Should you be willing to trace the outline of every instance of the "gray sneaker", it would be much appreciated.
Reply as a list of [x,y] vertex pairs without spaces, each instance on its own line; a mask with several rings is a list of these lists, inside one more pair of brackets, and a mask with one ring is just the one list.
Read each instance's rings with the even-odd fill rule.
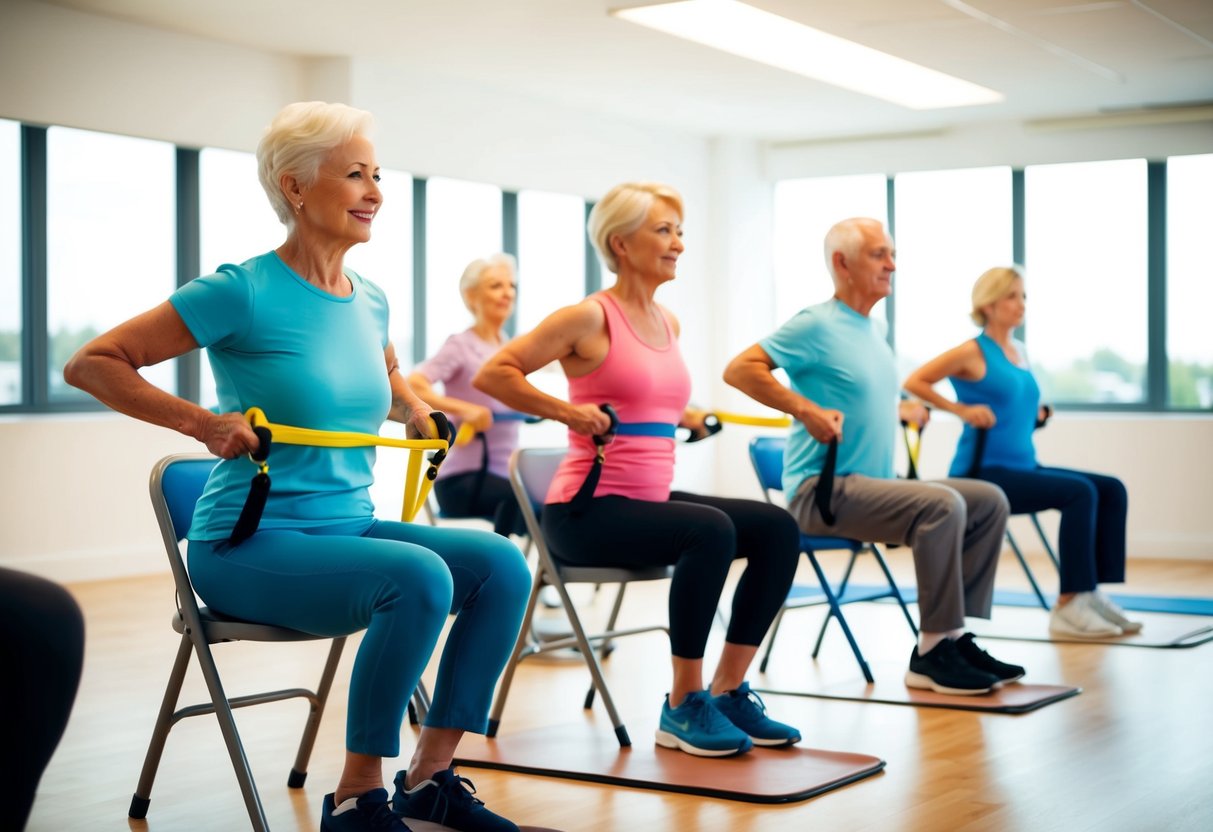
[[1117,637],[1123,635],[1121,627],[1103,618],[1094,607],[1093,592],[1077,593],[1067,604],[1055,606],[1050,615],[1049,624],[1049,632],[1056,635],[1080,638],[1102,638]]
[[1092,594],[1091,604],[1096,613],[1106,620],[1121,628],[1124,634],[1135,634],[1140,632],[1144,626],[1142,622],[1129,619],[1126,615],[1124,610],[1109,597],[1096,589]]

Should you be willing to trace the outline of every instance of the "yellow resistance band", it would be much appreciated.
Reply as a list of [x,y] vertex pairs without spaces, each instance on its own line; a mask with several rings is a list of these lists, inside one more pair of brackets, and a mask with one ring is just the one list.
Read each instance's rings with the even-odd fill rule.
[[426,450],[443,451],[448,450],[448,441],[440,439],[398,439],[365,433],[317,430],[270,423],[261,408],[252,407],[244,414],[251,426],[268,428],[272,435],[272,442],[285,444],[345,448],[375,446],[402,448],[410,451],[405,480],[405,490],[401,515],[403,521],[411,522],[427,500],[441,461],[431,463],[424,476],[421,476],[421,464]]
[[708,415],[714,415],[720,422],[759,427],[787,428],[791,426],[792,422],[791,418],[787,416],[772,417],[756,416],[718,411],[713,411]]

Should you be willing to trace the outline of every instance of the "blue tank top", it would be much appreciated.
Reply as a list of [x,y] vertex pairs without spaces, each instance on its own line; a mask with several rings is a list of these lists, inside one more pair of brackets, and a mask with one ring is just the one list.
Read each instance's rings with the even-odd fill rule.
[[[975,339],[985,359],[986,371],[983,379],[974,382],[951,378],[958,402],[970,405],[984,404],[992,410],[997,420],[995,426],[989,429],[981,462],[983,466],[1002,467],[1014,469],[1034,469],[1037,465],[1033,437],[1040,399],[1039,385],[1030,371],[1011,362],[1001,347],[983,332]],[[971,469],[977,442],[977,430],[965,423],[950,470],[950,476],[966,476]]]

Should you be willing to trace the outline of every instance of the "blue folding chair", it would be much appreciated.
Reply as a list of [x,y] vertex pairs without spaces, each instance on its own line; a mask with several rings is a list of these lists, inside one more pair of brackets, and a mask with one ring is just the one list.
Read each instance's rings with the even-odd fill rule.
[[[787,610],[823,604],[828,605],[829,610],[819,632],[811,655],[816,660],[830,619],[836,618],[868,683],[875,681],[841,609],[845,604],[891,598],[898,603],[913,634],[917,638],[917,628],[881,552],[876,544],[843,537],[810,535],[802,533],[800,539],[801,550],[807,557],[817,576],[823,597],[796,597],[791,592],[775,619],[759,671],[765,671],[783,616]],[[753,438],[749,445],[750,459],[767,501],[773,503],[770,492],[782,492],[782,478],[785,437],[768,437]],[[847,586],[858,555],[865,551],[870,552],[887,579],[888,587],[856,590]],[[850,558],[838,587],[832,586],[817,558],[818,552],[835,550],[850,551]]]
[[[198,605],[179,545],[190,527],[196,503],[217,460],[213,455],[179,455],[165,457],[154,466],[150,480],[151,498],[176,587],[177,608],[172,619],[172,628],[182,636],[128,815],[136,820],[146,817],[150,802],[150,794],[170,729],[183,718],[213,713],[217,718],[253,828],[261,832],[269,828],[234,718],[233,708],[297,698],[307,699],[310,708],[296,758],[287,780],[288,788],[302,788],[306,779],[308,762],[346,638],[334,638],[319,682],[315,689],[293,688],[228,698],[224,690],[210,645],[235,641],[288,642],[320,640],[328,637],[233,618]],[[210,695],[210,702],[178,708],[177,703],[192,654],[197,654],[198,664]],[[429,703],[424,688],[419,686],[409,707],[423,720]]]

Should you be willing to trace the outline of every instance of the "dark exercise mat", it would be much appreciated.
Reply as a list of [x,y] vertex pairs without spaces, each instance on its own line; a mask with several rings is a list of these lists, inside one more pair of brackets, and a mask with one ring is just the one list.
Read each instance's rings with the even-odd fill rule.
[[805,800],[881,772],[886,762],[876,757],[853,753],[825,751],[797,746],[775,749],[755,748],[744,754],[723,758],[704,758],[656,746],[652,738],[656,723],[636,717],[627,720],[635,743],[621,750],[608,723],[597,725],[589,721],[503,734],[491,739],[469,734],[461,741],[456,765],[510,771],[622,786],[683,793],[716,798],[759,803],[782,803]]
[[754,687],[762,694],[783,695],[889,704],[1015,714],[1026,713],[1077,695],[1082,689],[1073,686],[1029,683],[1011,683],[989,693],[971,696],[944,694],[910,688],[904,684],[905,662],[869,662],[875,681],[869,685],[856,668],[853,678],[820,679],[811,667],[800,666],[784,657],[768,671]]

